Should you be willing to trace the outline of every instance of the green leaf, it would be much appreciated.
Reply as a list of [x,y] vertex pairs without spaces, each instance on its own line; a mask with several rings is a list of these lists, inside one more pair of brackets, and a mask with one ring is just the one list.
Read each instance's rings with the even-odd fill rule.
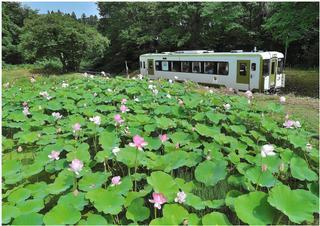
[[19,203],[25,200],[31,196],[31,194],[30,190],[29,190],[25,188],[20,188],[16,190],[11,193],[8,198],[8,201],[14,203]]
[[76,196],[72,193],[74,192],[71,192],[65,195],[60,197],[58,201],[58,204],[62,205],[66,205],[70,204],[71,205],[76,209],[80,211],[82,211],[84,208],[88,203],[87,199],[86,201],[85,198],[85,193],[79,192]]
[[202,219],[202,224],[205,225],[231,225],[228,219],[225,215],[225,214],[218,212],[212,212],[209,214],[205,215]]
[[151,173],[150,177],[147,177],[147,181],[153,188],[155,192],[159,193],[163,193],[164,195],[168,200],[168,202],[173,201],[178,191],[178,186],[174,180],[171,176],[161,171],[157,171]]
[[7,204],[3,204],[2,209],[2,222],[3,224],[7,224],[12,220],[10,219],[15,218],[20,215],[20,211],[19,208],[16,207],[12,205]]
[[58,204],[46,213],[43,219],[44,223],[49,225],[68,224],[75,224],[79,221],[81,217],[81,213],[70,204]]
[[207,186],[214,186],[218,182],[226,177],[227,173],[226,166],[227,166],[227,162],[222,160],[216,160],[213,162],[208,160],[201,163],[196,167],[195,172],[195,176],[196,180],[203,183]]
[[271,207],[267,201],[267,196],[268,195],[263,192],[251,192],[251,193],[239,196],[236,198],[234,198],[234,205],[235,211],[238,217],[245,223],[252,225],[262,225],[271,224],[273,221],[275,214],[275,209]]
[[168,118],[161,116],[163,117],[157,118],[156,119],[156,123],[158,128],[165,129],[173,128],[176,127],[176,123],[172,120]]
[[177,204],[166,204],[163,209],[163,215],[166,220],[167,224],[174,225],[180,225],[183,221],[185,218],[186,220],[189,214],[188,211],[181,206]]
[[100,134],[99,138],[99,142],[104,150],[107,150],[111,152],[114,147],[118,147],[119,145],[120,140],[114,132],[104,131]]
[[84,191],[88,191],[93,190],[102,186],[107,180],[110,175],[111,177],[111,173],[110,172],[102,173],[104,172],[100,172],[92,173],[90,172],[86,174],[79,180],[78,184],[80,190]]
[[185,204],[189,206],[191,206],[195,209],[198,210],[206,209],[204,208],[206,207],[202,199],[199,197],[191,193],[187,193],[187,195],[186,199]]
[[266,187],[270,187],[274,186],[277,182],[277,180],[272,174],[269,170],[268,170],[264,172],[261,169],[261,167],[255,166],[253,167],[252,167],[247,170],[246,171],[245,176],[247,179],[255,184],[259,184],[259,186]]
[[318,197],[313,194],[309,191],[300,189],[292,190],[287,186],[280,184],[272,188],[269,194],[268,201],[271,205],[279,210],[289,217],[290,221],[299,224],[305,221],[312,223],[314,220],[313,213],[318,212],[319,204]]
[[138,198],[134,200],[127,209],[126,216],[126,218],[135,222],[139,222],[149,218],[150,214],[150,212],[149,208],[145,207],[144,204],[144,199],[142,198]]
[[219,113],[207,112],[206,115],[210,121],[214,123],[214,124],[218,124],[221,120],[225,120],[226,116],[223,114]]
[[108,222],[107,221],[103,216],[96,214],[89,213],[87,218],[85,222],[85,220],[81,220],[78,224],[79,225],[108,225]]
[[296,156],[291,159],[290,166],[292,176],[297,179],[304,181],[304,180],[311,181],[316,181],[318,178],[317,174],[309,168],[307,162],[303,159],[299,157]]
[[90,191],[86,194],[86,198],[90,200],[90,201],[99,212],[103,212],[106,214],[110,214],[114,215],[117,214],[122,211],[122,206],[124,205],[125,199],[120,195],[116,192],[112,191],[110,191],[100,188]]
[[38,213],[31,213],[27,214],[23,213],[25,214],[21,215],[14,219],[13,224],[14,225],[42,225],[43,223],[43,215]]
[[195,127],[196,130],[200,135],[213,138],[217,135],[220,134],[220,128],[218,127],[209,127],[205,125],[201,124],[197,124]]
[[17,206],[21,212],[21,213],[26,214],[36,213],[43,209],[44,207],[44,203],[42,199],[34,199],[32,200],[26,200],[26,201],[19,204]]

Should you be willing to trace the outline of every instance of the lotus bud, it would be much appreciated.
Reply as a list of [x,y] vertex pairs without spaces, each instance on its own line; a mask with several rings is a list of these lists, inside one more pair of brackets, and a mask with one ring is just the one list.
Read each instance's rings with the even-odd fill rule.
[[284,163],[282,163],[279,165],[279,169],[282,173],[285,169],[285,167]]
[[262,164],[261,168],[262,172],[266,172],[268,168],[266,164]]
[[78,196],[79,192],[76,188],[73,192],[73,194],[74,196]]
[[18,152],[22,152],[23,150],[23,149],[20,145],[17,150]]

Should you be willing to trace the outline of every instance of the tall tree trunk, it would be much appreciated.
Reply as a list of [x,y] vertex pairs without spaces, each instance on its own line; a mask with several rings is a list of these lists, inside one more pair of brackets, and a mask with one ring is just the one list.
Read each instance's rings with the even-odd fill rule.
[[288,47],[289,45],[288,38],[287,36],[285,43],[285,49],[284,60],[283,67],[285,70],[286,65],[287,53]]

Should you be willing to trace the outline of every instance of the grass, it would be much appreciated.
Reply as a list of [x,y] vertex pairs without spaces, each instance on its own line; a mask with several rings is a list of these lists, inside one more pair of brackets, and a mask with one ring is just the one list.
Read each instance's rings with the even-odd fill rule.
[[307,96],[317,98],[319,98],[319,70],[313,69],[302,69],[286,68],[285,70],[286,78],[286,82],[285,87],[283,90],[284,93],[292,93],[296,95],[297,96]]

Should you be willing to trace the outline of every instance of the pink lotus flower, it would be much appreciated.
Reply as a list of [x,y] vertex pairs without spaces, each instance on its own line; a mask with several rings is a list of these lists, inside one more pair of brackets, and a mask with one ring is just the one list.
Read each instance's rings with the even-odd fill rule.
[[135,135],[133,138],[133,143],[129,143],[129,144],[131,147],[135,147],[139,150],[142,151],[144,146],[148,145],[148,143],[143,140],[145,139],[139,136],[140,135]]
[[39,95],[47,99],[48,100],[52,99],[51,98],[48,93],[47,91],[43,91],[45,92],[40,92]]
[[280,103],[283,104],[286,102],[286,98],[283,96],[282,95],[279,99]]
[[175,149],[179,149],[180,145],[179,143],[176,143],[175,147],[177,148]]
[[180,204],[185,202],[186,196],[187,198],[186,192],[185,194],[182,190],[181,192],[179,192],[178,191],[177,196],[174,200],[176,202],[180,203]]
[[286,128],[292,128],[290,129],[295,128],[300,128],[301,126],[300,122],[299,121],[287,120],[283,123],[283,126]]
[[268,156],[273,156],[277,154],[274,152],[274,148],[273,145],[267,144],[265,145],[263,145],[261,151],[261,156],[264,158]]
[[152,192],[154,193],[152,195],[153,199],[149,199],[150,204],[151,203],[154,203],[154,207],[160,209],[161,209],[161,205],[167,202],[167,200],[163,194],[161,193]]
[[59,158],[60,152],[54,151],[52,151],[50,155],[47,156],[52,160],[59,160]]
[[126,104],[127,100],[127,99],[124,98],[121,100],[121,104]]
[[73,129],[73,133],[77,133],[76,132],[81,130],[81,125],[79,123],[75,123],[72,127]]
[[95,124],[98,125],[102,124],[101,123],[101,117],[100,116],[96,116],[89,119],[89,120]]
[[121,177],[120,176],[116,176],[111,179],[112,185],[110,186],[114,186],[122,184],[121,183]]
[[52,116],[57,120],[62,118],[62,115],[58,112],[54,112],[53,111]]
[[223,104],[223,105],[225,109],[226,110],[230,110],[231,106],[231,105],[227,103],[228,104]]
[[129,110],[125,105],[121,105],[120,110],[122,113],[128,112]]
[[82,161],[81,161],[78,159],[74,159],[71,163],[70,165],[69,163],[70,168],[68,169],[70,170],[74,172],[75,172],[76,175],[79,175],[79,173],[82,169],[83,168],[83,164]]
[[122,119],[120,114],[116,114],[114,117],[114,121],[115,119],[116,123],[121,124],[125,121]]
[[159,136],[160,139],[162,143],[166,142],[168,139],[168,138],[167,134],[163,134]]
[[28,106],[24,107],[23,111],[22,111],[25,116],[30,115],[31,114],[28,107],[26,107]]
[[28,105],[29,104],[25,101],[22,103],[23,107],[27,107]]
[[249,90],[248,89],[245,93],[245,94],[248,99],[252,99],[253,97],[253,93]]

